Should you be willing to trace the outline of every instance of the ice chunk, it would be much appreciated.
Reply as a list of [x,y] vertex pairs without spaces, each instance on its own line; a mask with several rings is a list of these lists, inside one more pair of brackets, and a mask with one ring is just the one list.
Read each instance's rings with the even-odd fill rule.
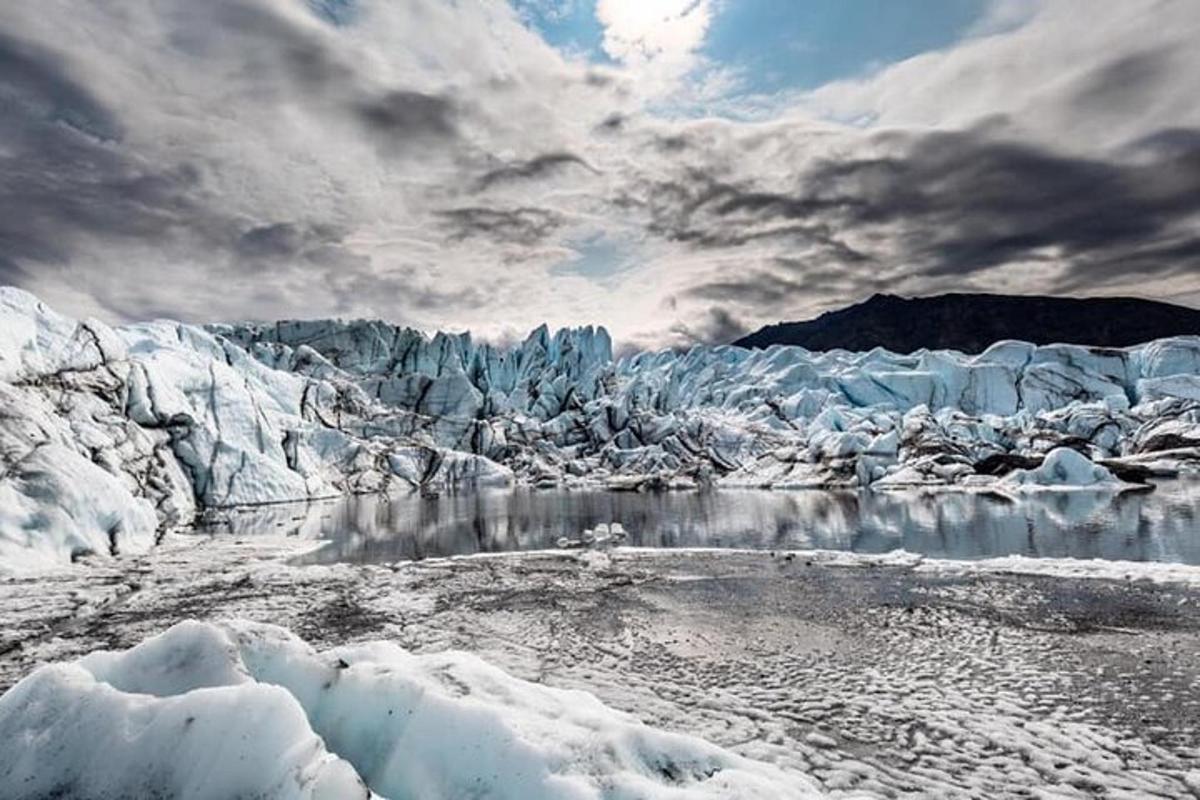
[[153,506],[144,499],[135,498],[119,480],[76,452],[58,444],[48,444],[34,449],[0,480],[0,571],[37,569],[64,563],[83,555],[144,551],[153,544],[157,521]]
[[1034,487],[1085,487],[1089,488],[1106,487],[1118,488],[1125,485],[1106,468],[1093,462],[1082,454],[1072,448],[1060,447],[1049,452],[1041,466],[1033,469],[1014,471],[1004,478],[1004,483],[1011,486]]
[[287,631],[273,626],[234,621],[218,625],[185,622],[125,652],[93,654],[75,663],[41,667],[0,698],[0,795],[7,798],[74,797],[305,798],[366,798],[369,789],[382,798],[468,798],[571,800],[610,797],[733,800],[769,797],[783,800],[818,796],[807,777],[735,755],[692,736],[655,730],[581,692],[560,690],[523,681],[463,652],[415,656],[390,643],[360,644],[317,653]]

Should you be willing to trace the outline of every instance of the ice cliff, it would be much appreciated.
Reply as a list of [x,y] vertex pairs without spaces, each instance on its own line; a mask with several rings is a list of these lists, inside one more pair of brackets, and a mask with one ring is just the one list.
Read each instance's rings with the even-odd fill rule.
[[781,487],[856,486],[884,489],[913,485],[1031,490],[1074,485],[1117,489],[1153,473],[1168,474],[1200,465],[1200,337],[1180,337],[1124,349],[1000,342],[976,357],[949,351],[810,352],[798,347],[697,347],[685,353],[663,351],[615,361],[604,329],[536,330],[515,347],[499,348],[459,334],[426,335],[377,321],[307,321],[198,327],[164,320],[121,327],[64,318],[19,289],[0,290],[0,567],[54,565],[86,553],[133,551],[150,547],[161,530],[190,523],[204,509],[403,488],[435,490],[467,485],[598,485],[618,489],[729,485]]

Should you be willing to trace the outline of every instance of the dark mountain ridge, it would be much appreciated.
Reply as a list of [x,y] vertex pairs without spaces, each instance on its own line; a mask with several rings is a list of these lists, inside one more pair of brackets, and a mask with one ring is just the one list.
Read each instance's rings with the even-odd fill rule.
[[998,340],[1015,339],[1039,344],[1068,343],[1110,347],[1126,347],[1169,336],[1200,335],[1200,310],[1166,303],[1134,298],[1073,298],[988,294],[949,294],[912,298],[878,294],[861,303],[824,314],[809,321],[771,324],[732,343],[746,348],[764,348],[774,344],[798,345],[816,351],[838,348],[863,352],[878,346],[900,354],[922,349],[950,349],[977,354]]

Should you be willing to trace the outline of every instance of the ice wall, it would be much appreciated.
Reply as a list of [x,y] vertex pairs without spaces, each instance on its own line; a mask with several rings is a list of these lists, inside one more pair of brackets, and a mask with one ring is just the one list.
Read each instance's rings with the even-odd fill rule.
[[[165,528],[188,524],[203,509],[294,500],[346,493],[526,483],[541,486],[598,485],[621,489],[731,485],[785,487],[854,486],[884,489],[911,485],[1036,490],[1074,485],[1072,476],[1103,474],[1067,456],[1072,469],[1038,471],[1047,452],[1066,447],[1116,478],[1102,483],[1118,491],[1130,480],[1194,469],[1200,462],[1200,337],[1181,337],[1125,349],[1001,342],[976,357],[952,352],[811,352],[791,346],[752,351],[727,346],[641,354],[614,363],[608,332],[590,326],[551,333],[543,326],[512,348],[474,342],[468,334],[426,334],[376,321],[315,321],[197,327],[164,320],[121,327],[64,318],[19,289],[0,290],[0,568],[59,564],[75,557],[145,550]],[[1003,479],[1018,469],[1039,477]]]

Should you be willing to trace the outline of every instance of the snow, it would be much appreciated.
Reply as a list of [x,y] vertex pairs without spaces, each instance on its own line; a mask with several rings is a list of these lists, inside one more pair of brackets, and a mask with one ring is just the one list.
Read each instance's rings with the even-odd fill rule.
[[[1112,486],[1105,473],[1148,463],[1162,476],[1200,467],[1200,337],[1181,337],[1124,349],[1001,342],[976,357],[948,351],[850,353],[775,346],[762,351],[700,345],[686,352],[647,352],[614,362],[610,338],[602,328],[538,329],[509,349],[473,341],[468,334],[426,334],[376,321],[327,320],[199,327],[164,320],[115,328],[60,316],[20,289],[0,288],[0,474],[0,571],[27,570],[65,562],[76,554],[136,551],[208,510],[404,488],[436,492],[467,485],[599,486],[626,490],[707,486],[896,488],[903,487],[1056,489],[1065,485]],[[1012,455],[1040,462],[1052,453],[1055,460],[1021,474],[981,466]]]
[[282,627],[236,620],[214,624],[184,621],[124,652],[96,652],[73,663],[41,667],[0,698],[0,787],[5,798],[28,798],[67,794],[79,798],[146,796],[305,798],[369,797],[404,798],[590,799],[799,798],[818,796],[806,777],[738,756],[694,737],[653,729],[581,692],[550,688],[519,680],[471,655],[453,652],[416,656],[393,644],[379,642],[340,647],[319,654]]
[[898,553],[895,558],[909,561],[918,572],[966,575],[995,573],[1113,581],[1131,581],[1165,585],[1176,585],[1200,588],[1200,566],[1173,563],[1124,561],[1109,559],[1039,558],[1017,555],[975,560],[927,559],[909,553],[907,559]]

